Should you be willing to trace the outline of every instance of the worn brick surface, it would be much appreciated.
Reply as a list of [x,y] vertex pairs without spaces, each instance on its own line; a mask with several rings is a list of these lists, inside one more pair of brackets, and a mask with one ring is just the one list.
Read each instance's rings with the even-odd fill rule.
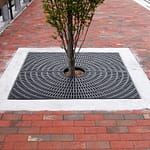
[[137,124],[136,120],[130,120],[126,119],[128,120],[117,120],[116,123],[118,126],[133,126]]
[[144,114],[144,118],[146,119],[150,119],[150,113],[148,114]]
[[0,130],[0,134],[10,134],[17,133],[17,128],[11,127],[1,127]]
[[[6,112],[0,111],[0,150],[80,150],[150,150],[150,110],[146,109],[144,110],[122,111],[109,112],[99,111],[38,111],[34,112],[28,111],[14,111],[16,112],[8,111]],[[150,25],[149,11],[136,3],[132,0],[120,1],[122,0],[106,0],[103,6],[98,7],[83,47],[129,47],[135,55],[149,78],[150,78],[150,46],[149,42],[150,36]],[[55,30],[45,22],[45,17],[42,10],[42,0],[33,0],[32,4],[12,23],[9,26],[0,36],[0,75],[1,75],[9,63],[9,62],[19,47],[45,47],[60,46],[60,41],[54,40],[51,36],[55,34]]]
[[29,135],[28,138],[28,142],[41,141],[50,141],[50,137],[51,136],[47,135],[38,134],[40,135],[33,134],[35,135]]
[[51,134],[50,137],[50,141],[58,141],[62,142],[73,141],[74,139],[74,135],[72,134]]
[[64,115],[63,118],[65,120],[84,120],[84,116],[82,115]]
[[120,126],[118,127],[107,127],[107,132],[110,133],[128,133],[128,127]]
[[64,150],[69,148],[71,150],[85,150],[86,148],[86,143],[84,142],[64,142],[62,145],[62,149],[64,149]]
[[87,142],[87,150],[96,149],[103,149],[108,148],[106,149],[110,148],[110,145],[108,141],[100,141],[96,142]]
[[4,114],[2,118],[4,120],[21,120],[21,116],[22,117],[20,114]]
[[134,119],[132,120],[139,119],[143,119],[143,115],[137,114],[128,114],[124,115],[125,120],[126,119],[130,119],[128,120],[132,119],[130,120]]
[[63,118],[63,116],[61,115],[44,115],[43,118],[43,120],[62,120]]
[[104,119],[105,119],[108,120],[106,119],[112,120],[110,119],[114,120],[117,120],[124,119],[124,116],[120,114],[106,114],[105,116],[104,114]]
[[40,128],[38,127],[22,127],[18,129],[18,133],[39,133],[40,132]]

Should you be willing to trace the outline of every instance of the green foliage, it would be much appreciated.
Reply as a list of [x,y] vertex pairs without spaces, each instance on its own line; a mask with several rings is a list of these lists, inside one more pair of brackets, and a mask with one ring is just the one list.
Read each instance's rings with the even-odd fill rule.
[[75,50],[77,46],[78,41],[82,33],[83,36],[83,31],[85,34],[86,37],[86,32],[85,32],[84,31],[86,27],[86,30],[87,31],[89,27],[91,22],[96,8],[99,4],[103,3],[104,0],[43,0],[43,5],[44,11],[47,15],[47,22],[57,29],[58,34],[62,41],[64,49],[67,51],[67,47],[69,42],[69,39],[68,32],[71,32],[72,37],[73,41],[73,49]]

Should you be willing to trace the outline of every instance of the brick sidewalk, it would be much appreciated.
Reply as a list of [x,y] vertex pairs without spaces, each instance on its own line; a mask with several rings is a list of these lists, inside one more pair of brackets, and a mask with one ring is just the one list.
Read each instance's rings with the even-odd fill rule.
[[149,150],[150,146],[150,110],[145,110],[143,111],[117,112],[93,112],[51,112],[47,111],[39,112],[6,112],[0,114],[1,119],[0,124],[0,149],[3,150],[103,150],[107,149],[114,150],[134,150],[132,149],[141,150]]
[[[93,111],[83,112],[52,112],[48,111],[38,112],[0,112],[0,150],[47,150],[59,149],[60,150],[69,150],[73,149],[80,150],[103,150],[107,149],[122,150],[150,150],[150,110],[142,110],[140,111],[108,112],[97,112]],[[85,42],[84,47],[129,47],[137,57],[150,79],[150,25],[149,11],[139,5],[132,0],[120,1],[122,0],[106,0],[105,4],[97,9],[94,19]],[[45,23],[45,18],[42,9],[41,0],[33,0],[33,3],[0,35],[0,73],[2,74],[14,53],[20,47],[45,47],[60,46],[59,41],[52,40],[51,35],[55,33],[55,30]]]

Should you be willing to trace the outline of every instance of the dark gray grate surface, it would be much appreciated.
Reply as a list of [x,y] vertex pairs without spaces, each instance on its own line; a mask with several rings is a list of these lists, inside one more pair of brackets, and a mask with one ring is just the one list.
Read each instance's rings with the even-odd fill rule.
[[66,57],[64,53],[42,53],[29,53],[16,80],[12,89],[9,95],[9,99],[24,99],[28,100],[35,99],[139,99],[140,97],[128,73],[128,72],[121,59],[119,53],[80,53],[76,61],[76,66],[85,69],[85,75],[81,77],[70,78],[65,76],[63,71],[67,68]]

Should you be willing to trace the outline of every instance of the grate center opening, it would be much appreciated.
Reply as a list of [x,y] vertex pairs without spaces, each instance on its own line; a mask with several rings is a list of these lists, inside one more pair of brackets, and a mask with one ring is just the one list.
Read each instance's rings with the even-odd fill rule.
[[[75,77],[81,77],[85,75],[85,70],[83,68],[79,67],[75,67]],[[69,68],[65,68],[63,72],[64,72],[65,76],[69,77],[70,75],[70,73]]]

